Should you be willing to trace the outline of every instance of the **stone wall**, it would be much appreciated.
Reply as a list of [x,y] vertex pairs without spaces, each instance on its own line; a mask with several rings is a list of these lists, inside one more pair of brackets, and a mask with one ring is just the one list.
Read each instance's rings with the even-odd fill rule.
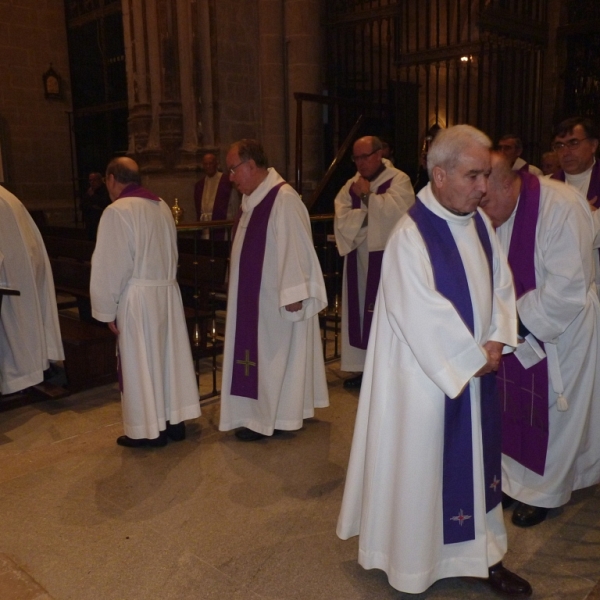
[[[63,0],[0,0],[0,71],[3,75],[0,87],[0,139],[2,146],[4,173],[4,186],[13,191],[29,209],[59,209],[72,206],[73,202],[69,129],[67,112],[70,108],[69,73],[64,5]],[[51,66],[62,78],[63,98],[58,100],[45,99],[42,76]]]

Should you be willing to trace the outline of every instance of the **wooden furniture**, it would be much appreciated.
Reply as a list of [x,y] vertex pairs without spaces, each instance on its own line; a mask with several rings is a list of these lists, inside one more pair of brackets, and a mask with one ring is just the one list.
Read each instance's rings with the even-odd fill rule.
[[64,315],[59,315],[59,320],[65,356],[65,370],[67,378],[69,392],[76,392],[117,381],[116,338],[106,325],[102,324],[87,323]]

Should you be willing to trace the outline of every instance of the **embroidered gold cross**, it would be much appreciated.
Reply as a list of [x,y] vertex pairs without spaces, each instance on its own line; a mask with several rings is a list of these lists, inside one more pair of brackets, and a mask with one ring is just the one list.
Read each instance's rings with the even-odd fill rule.
[[237,364],[241,364],[245,366],[245,376],[249,376],[249,367],[252,366],[256,367],[257,366],[256,362],[251,362],[250,359],[250,351],[246,349],[245,354],[245,359],[243,360],[237,360],[236,362]]

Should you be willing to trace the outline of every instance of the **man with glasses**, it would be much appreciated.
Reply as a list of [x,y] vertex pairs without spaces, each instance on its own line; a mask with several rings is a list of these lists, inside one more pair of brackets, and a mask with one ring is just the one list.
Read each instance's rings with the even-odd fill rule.
[[595,157],[598,147],[599,140],[598,131],[594,123],[586,118],[570,118],[560,123],[555,129],[552,147],[558,156],[561,168],[553,177],[575,187],[588,201],[594,211],[600,206],[600,166]]
[[360,374],[345,380],[344,386],[347,390],[360,388],[374,304],[378,289],[383,251],[389,235],[395,225],[416,200],[409,176],[383,161],[383,148],[381,140],[374,136],[367,136],[355,141],[352,158],[358,171],[342,188],[335,199],[335,214],[334,229],[338,251],[341,256],[345,256],[342,299],[342,337],[341,370]]
[[[594,213],[594,220],[597,234],[594,247],[599,248],[600,242],[600,214],[597,210],[600,206],[600,164],[596,159],[596,154],[599,142],[599,135],[597,127],[590,119],[576,117],[564,120],[555,128],[554,139],[552,147],[558,156],[560,162],[561,170],[554,174],[553,178],[564,182],[573,187],[586,198],[591,209]],[[600,258],[597,250],[594,254],[596,277],[596,284],[600,292]]]
[[231,254],[219,430],[226,431],[237,428],[236,437],[245,442],[257,441],[281,432],[301,429],[304,419],[314,416],[314,407],[329,406],[327,386],[318,317],[318,313],[327,306],[325,285],[313,243],[308,212],[297,193],[273,168],[269,168],[264,150],[256,140],[244,139],[233,144],[227,154],[226,162],[230,180],[243,195],[240,216],[234,229]]
[[521,156],[523,149],[522,141],[519,136],[513,133],[509,133],[502,136],[498,144],[498,149],[505,157],[511,166],[512,169],[516,171],[525,171],[537,176],[541,176],[543,173],[539,168],[526,162]]

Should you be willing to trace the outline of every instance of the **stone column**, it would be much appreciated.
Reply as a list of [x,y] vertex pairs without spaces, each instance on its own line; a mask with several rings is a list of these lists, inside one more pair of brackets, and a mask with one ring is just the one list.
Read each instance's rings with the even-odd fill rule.
[[289,152],[290,151],[286,131],[289,125],[289,117],[286,105],[287,76],[285,63],[286,45],[284,22],[285,6],[286,0],[258,0],[259,16],[259,52],[260,104],[261,125],[260,140],[264,147],[271,164],[284,178],[289,178],[292,172],[288,172]]
[[[288,136],[293,148],[295,147],[295,102],[293,96],[294,91],[321,94],[323,87],[321,67],[322,45],[322,30],[321,19],[323,3],[316,0],[285,0],[285,19],[288,65],[287,64],[289,114],[288,121]],[[304,103],[303,114],[303,190],[305,195],[315,187],[322,174],[323,105]],[[291,179],[295,163],[294,153],[290,151],[290,162],[288,169]]]

